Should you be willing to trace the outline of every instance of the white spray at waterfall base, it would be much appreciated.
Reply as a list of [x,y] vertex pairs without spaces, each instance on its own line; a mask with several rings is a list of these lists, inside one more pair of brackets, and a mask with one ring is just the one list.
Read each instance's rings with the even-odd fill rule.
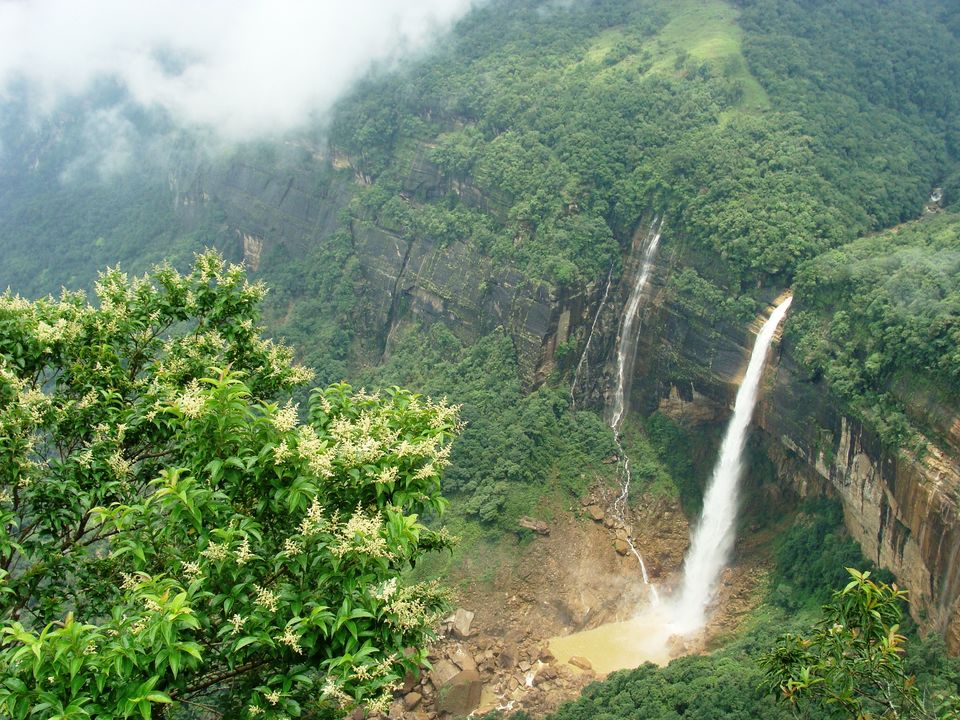
[[734,412],[725,434],[718,459],[704,497],[703,512],[692,539],[685,563],[681,594],[672,614],[676,631],[682,633],[694,632],[705,624],[707,607],[714,597],[718,578],[727,563],[734,544],[739,491],[739,482],[742,472],[743,452],[757,397],[757,392],[767,353],[777,329],[793,299],[789,296],[778,305],[757,336],[748,367],[736,397]]

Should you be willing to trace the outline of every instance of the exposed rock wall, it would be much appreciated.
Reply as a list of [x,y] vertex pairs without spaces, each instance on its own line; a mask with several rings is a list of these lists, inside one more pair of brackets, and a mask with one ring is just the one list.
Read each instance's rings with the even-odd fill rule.
[[[870,558],[892,569],[913,594],[912,610],[922,626],[945,633],[954,652],[960,652],[960,525],[958,521],[960,420],[938,407],[935,413],[942,450],[933,443],[922,459],[887,453],[868,430],[843,415],[824,387],[805,380],[786,346],[768,366],[765,394],[755,416],[764,444],[782,479],[800,494],[830,492],[842,499],[848,528]],[[513,269],[497,267],[467,239],[445,245],[427,238],[405,238],[370,222],[356,221],[349,227],[366,282],[367,336],[377,338],[380,355],[389,352],[391,337],[405,322],[442,322],[467,343],[500,326],[512,336],[526,384],[532,387],[544,381],[557,366],[557,347],[572,349],[560,362],[566,372],[578,362],[605,287],[606,277],[584,287],[560,288],[531,281]],[[660,407],[689,425],[726,421],[758,327],[710,323],[669,296],[666,280],[674,267],[692,261],[676,248],[665,253],[650,282],[651,301],[644,306],[630,407],[644,415]],[[224,216],[228,235],[237,238],[239,252],[253,269],[261,267],[273,242],[301,250],[339,228],[339,213],[353,196],[357,181],[347,167],[338,171],[319,155],[312,170],[309,162],[286,168],[237,160],[215,168],[195,167],[171,180],[171,189],[186,213],[203,203],[216,203]],[[609,300],[601,314],[578,387],[578,405],[603,406],[617,329],[627,294],[615,274]],[[410,198],[426,200],[454,190],[468,203],[494,214],[507,205],[505,199],[483,195],[468,181],[446,178],[430,162],[426,150],[414,154],[402,189]]]
[[[944,634],[951,652],[960,653],[960,469],[952,446],[938,447],[932,440],[922,458],[886,449],[869,429],[844,414],[824,384],[808,380],[795,362],[788,345],[780,345],[767,365],[761,398],[754,420],[766,453],[775,464],[780,479],[799,495],[832,494],[842,501],[847,528],[873,562],[890,569],[911,593],[911,612],[922,628]],[[636,373],[634,408],[660,409],[689,426],[726,421],[761,318],[748,327],[712,326],[688,315],[661,290],[651,323],[653,329],[640,349]]]
[[769,386],[756,420],[766,435],[768,452],[784,477],[802,494],[828,489],[837,494],[843,503],[846,525],[867,556],[878,564],[892,570],[911,595],[911,611],[922,627],[944,633],[952,653],[960,652],[960,473],[956,459],[931,442],[921,457],[885,449],[869,429],[839,412],[825,388],[802,378],[788,350],[769,376]]
[[[531,280],[516,270],[492,263],[468,237],[446,245],[426,237],[406,238],[371,221],[357,220],[343,227],[342,213],[362,183],[350,169],[349,159],[333,151],[331,162],[320,151],[296,153],[296,160],[234,158],[221,164],[185,163],[170,178],[171,194],[186,219],[201,205],[213,206],[223,216],[225,241],[237,244],[231,255],[242,259],[252,271],[264,270],[272,246],[283,245],[295,256],[339,229],[351,231],[356,255],[366,281],[364,291],[364,327],[358,329],[362,335],[375,340],[376,355],[363,359],[376,363],[389,351],[391,339],[400,327],[413,321],[442,322],[467,344],[501,326],[511,336],[525,384],[532,388],[544,381],[554,368],[556,347],[567,340],[569,331],[596,301],[594,287],[566,289]],[[414,201],[430,200],[455,191],[467,205],[498,215],[506,211],[506,198],[481,193],[470,181],[445,177],[429,160],[426,146],[412,154],[409,169],[401,184],[403,194]]]

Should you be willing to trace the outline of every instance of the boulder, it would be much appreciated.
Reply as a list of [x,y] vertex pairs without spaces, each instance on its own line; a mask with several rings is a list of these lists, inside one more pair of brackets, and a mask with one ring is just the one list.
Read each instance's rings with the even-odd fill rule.
[[403,696],[404,705],[407,710],[413,710],[419,705],[422,699],[422,694],[415,692],[410,692]]
[[437,705],[438,711],[447,712],[456,717],[468,715],[479,706],[482,688],[482,683],[479,673],[475,670],[463,670],[447,682],[444,686],[439,689]]
[[630,550],[630,547],[628,543],[625,539],[621,539],[617,538],[614,543],[614,547],[616,551],[619,555],[623,556],[627,555]]
[[461,639],[465,639],[470,636],[471,626],[475,613],[461,608],[459,608],[450,616],[443,623],[448,626],[451,633],[456,637]]
[[443,686],[461,671],[454,663],[446,659],[442,659],[433,663],[433,667],[430,672],[430,677],[432,682],[435,687],[439,688]]
[[550,531],[549,527],[545,522],[525,516],[519,519],[518,524],[521,528],[529,529],[540,535],[545,536],[549,535]]
[[539,670],[535,677],[534,682],[538,684],[555,679],[559,675],[557,670],[554,666],[548,665]]
[[581,656],[573,656],[568,660],[569,664],[586,671],[592,671],[592,664],[588,659]]
[[605,516],[604,510],[596,504],[593,504],[586,507],[587,514],[595,521],[599,522],[603,520]]
[[477,669],[477,664],[473,655],[461,646],[458,646],[450,653],[449,658],[460,670]]

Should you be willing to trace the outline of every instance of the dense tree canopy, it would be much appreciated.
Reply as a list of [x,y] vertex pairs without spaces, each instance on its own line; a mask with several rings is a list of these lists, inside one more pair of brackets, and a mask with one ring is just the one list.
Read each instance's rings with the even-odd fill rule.
[[823,377],[829,386],[856,415],[868,421],[887,443],[915,445],[917,428],[936,437],[943,429],[938,427],[936,406],[952,406],[960,395],[960,256],[960,220],[955,213],[945,213],[884,233],[863,238],[826,253],[800,267],[796,282],[797,312],[786,328],[787,336],[796,343],[797,353],[814,378]]
[[458,425],[456,410],[395,388],[375,396],[340,385],[312,392],[306,422],[287,395],[311,374],[290,362],[291,350],[261,339],[256,308],[266,289],[248,283],[243,270],[208,252],[186,276],[167,267],[133,280],[115,269],[101,275],[92,304],[80,293],[30,302],[6,293],[0,301],[0,714],[14,718],[158,717],[165,707],[214,705],[230,716],[288,717],[366,701],[383,708],[406,671],[420,664],[432,622],[445,605],[445,594],[433,584],[406,584],[400,574],[428,550],[445,547],[446,537],[419,524],[419,513],[443,509],[439,479]]

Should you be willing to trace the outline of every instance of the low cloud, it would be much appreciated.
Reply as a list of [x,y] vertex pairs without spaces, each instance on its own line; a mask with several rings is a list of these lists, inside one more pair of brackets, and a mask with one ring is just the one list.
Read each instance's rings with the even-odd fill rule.
[[121,82],[134,102],[146,108],[163,109],[179,127],[211,130],[222,140],[231,142],[284,133],[322,117],[350,85],[377,63],[392,62],[424,51],[473,5],[475,0],[214,0],[200,2],[127,0],[0,0],[0,95],[16,85],[27,88],[32,106],[42,112],[52,110],[65,98],[78,97],[103,79]]

